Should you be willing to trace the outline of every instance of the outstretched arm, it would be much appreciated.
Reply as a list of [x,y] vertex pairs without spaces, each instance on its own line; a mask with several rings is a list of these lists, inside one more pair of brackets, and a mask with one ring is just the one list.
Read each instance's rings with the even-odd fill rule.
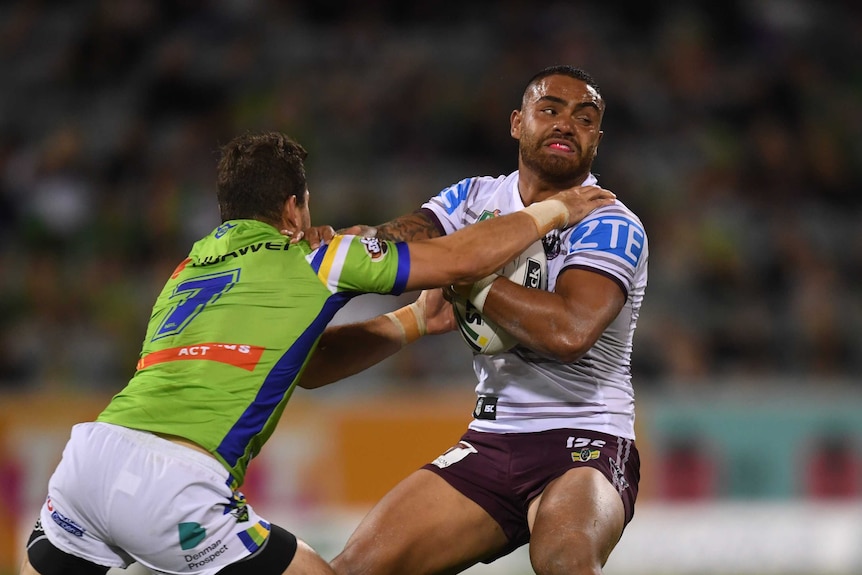
[[339,233],[349,235],[373,236],[384,240],[397,241],[413,241],[438,237],[442,235],[440,231],[428,215],[420,211],[401,216],[386,223],[376,226],[356,225],[340,230]]
[[554,229],[563,229],[578,222],[594,210],[614,202],[616,198],[612,193],[597,186],[579,186],[558,193],[548,199],[534,203],[520,211],[474,223],[445,236],[429,240],[408,242],[411,264],[406,289],[411,290],[477,282],[503,266],[525,250],[530,245]]
[[[376,226],[358,224],[339,230],[337,234],[376,237],[384,240],[397,241],[413,241],[438,237],[443,235],[437,226],[427,214],[417,211]],[[281,234],[290,237],[290,243],[296,243],[303,239],[307,241],[313,250],[323,244],[328,244],[336,233],[330,225],[319,225],[297,232],[286,230],[281,230]]]
[[451,307],[442,297],[442,289],[422,291],[417,301],[394,312],[378,316],[362,322],[332,326],[326,329],[298,384],[305,389],[317,388],[363,371],[389,357],[406,345],[426,334],[433,335],[451,331],[456,326]]
[[[449,235],[429,240],[408,242],[411,264],[406,291],[477,282],[502,266],[552,229],[560,229],[579,221],[596,208],[613,203],[615,195],[595,186],[574,188],[557,194],[551,199],[536,203],[518,212],[476,223]],[[319,387],[368,368],[397,352],[402,346],[424,335],[427,328],[425,307],[417,302],[395,312],[363,322],[328,328],[321,337],[318,347],[308,364],[299,384],[303,388]]]

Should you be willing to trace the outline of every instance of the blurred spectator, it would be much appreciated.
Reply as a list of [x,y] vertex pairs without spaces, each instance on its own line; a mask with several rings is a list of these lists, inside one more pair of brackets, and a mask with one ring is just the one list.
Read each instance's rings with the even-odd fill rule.
[[[191,240],[210,229],[217,216],[213,190],[214,150],[231,136],[246,130],[277,129],[293,134],[310,150],[309,167],[318,220],[337,226],[379,222],[413,208],[464,172],[507,173],[515,143],[497,119],[519,105],[520,79],[552,63],[578,64],[596,76],[611,110],[596,165],[602,183],[641,214],[651,239],[650,283],[634,354],[636,385],[697,385],[715,376],[782,376],[854,379],[862,372],[862,305],[858,296],[862,259],[862,194],[862,89],[860,85],[862,9],[850,2],[779,1],[668,2],[653,6],[553,2],[539,9],[527,2],[501,2],[493,19],[468,4],[377,1],[358,12],[342,2],[275,3],[103,1],[24,1],[0,4],[0,255],[0,387],[15,389],[62,386],[119,389],[133,368],[150,301]],[[467,353],[456,334],[415,347],[408,358],[386,364],[387,377],[465,374],[466,362],[439,360]]]
[[705,438],[682,434],[680,436],[667,441],[658,462],[659,496],[664,499],[675,501],[692,501],[713,499],[719,496],[720,474],[720,466],[714,449]]
[[804,496],[817,499],[843,499],[858,498],[862,493],[862,457],[851,440],[852,433],[838,431],[828,433],[817,439],[800,457],[800,463],[804,468]]

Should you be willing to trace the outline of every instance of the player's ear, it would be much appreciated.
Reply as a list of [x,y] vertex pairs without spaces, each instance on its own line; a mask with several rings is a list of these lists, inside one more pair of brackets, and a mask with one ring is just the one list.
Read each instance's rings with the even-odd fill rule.
[[601,142],[603,135],[603,131],[598,132],[598,139],[596,143],[596,145],[593,150],[592,158],[594,161],[597,156],[599,143]]
[[282,213],[282,220],[280,229],[295,232],[302,230],[302,222],[296,196],[291,194],[284,203]]
[[510,135],[516,140],[520,138],[521,116],[520,110],[513,110],[510,117]]

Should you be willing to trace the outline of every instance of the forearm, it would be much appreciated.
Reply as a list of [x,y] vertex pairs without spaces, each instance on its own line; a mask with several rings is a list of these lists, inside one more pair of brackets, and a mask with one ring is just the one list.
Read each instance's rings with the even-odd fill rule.
[[383,224],[376,226],[375,237],[386,240],[395,241],[413,241],[438,237],[443,235],[433,221],[421,211],[417,211],[400,217]]
[[392,313],[375,317],[366,321],[327,327],[313,355],[309,361],[298,386],[309,389],[321,387],[353,375],[373,366],[396,353],[405,345],[421,337],[425,333],[424,320],[410,307],[416,304],[411,304]]
[[407,290],[421,289],[452,284],[472,283],[499,269],[552,229],[564,225],[568,215],[565,205],[556,200],[548,200],[531,206],[521,211],[475,223],[446,236],[428,241],[410,243],[411,272],[407,282]]
[[563,298],[552,292],[525,288],[504,279],[499,279],[492,284],[486,294],[482,314],[515,337],[519,343],[541,354],[560,360],[573,360],[574,355],[582,355],[586,350],[572,340],[575,333]]
[[571,270],[558,277],[555,292],[524,288],[505,279],[493,281],[485,299],[482,313],[512,335],[522,344],[542,354],[567,363],[576,361],[590,349],[620,312],[625,304],[625,294],[614,281],[600,274],[582,270]]

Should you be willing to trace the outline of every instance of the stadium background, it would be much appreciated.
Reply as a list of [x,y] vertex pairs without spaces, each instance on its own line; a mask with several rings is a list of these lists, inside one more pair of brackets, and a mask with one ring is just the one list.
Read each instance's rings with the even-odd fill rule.
[[[862,572],[862,302],[859,289],[862,270],[862,7],[849,1],[755,0],[644,3],[528,2],[308,2],[27,0],[0,4],[0,475],[0,573],[11,572],[71,424],[92,417],[131,374],[153,297],[191,243],[217,223],[212,174],[218,145],[244,130],[282,129],[306,145],[314,221],[338,226],[379,222],[416,208],[426,198],[467,175],[507,173],[515,168],[516,144],[508,136],[508,119],[530,74],[552,63],[580,64],[597,78],[609,106],[595,172],[643,219],[651,240],[650,284],[636,340],[634,372],[645,480],[637,514],[606,569],[609,574],[846,574]],[[252,469],[247,492],[254,505],[309,540],[328,558],[335,554],[364,510],[399,478],[451,445],[468,420],[473,397],[468,351],[455,334],[421,341],[380,366],[329,389],[297,393],[276,436]],[[406,302],[366,295],[346,307],[338,321],[368,316]],[[523,553],[474,573],[530,573]]]

